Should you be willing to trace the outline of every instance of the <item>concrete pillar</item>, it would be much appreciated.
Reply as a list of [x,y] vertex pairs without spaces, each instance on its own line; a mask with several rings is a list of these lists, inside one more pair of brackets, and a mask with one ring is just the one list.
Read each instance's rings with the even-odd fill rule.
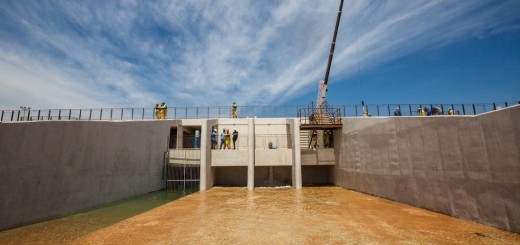
[[176,149],[182,149],[183,147],[183,127],[182,125],[178,125],[177,128]]
[[253,190],[254,188],[254,178],[255,156],[255,138],[254,119],[252,118],[248,118],[248,167],[247,186],[248,190]]
[[210,144],[207,143],[210,137],[210,131],[209,127],[208,120],[203,120],[201,124],[200,141],[200,186],[200,191],[206,190],[210,188],[210,180],[211,174],[210,176],[211,164],[209,158]]
[[294,119],[293,123],[289,124],[293,127],[292,133],[293,131],[293,156],[292,177],[293,187],[296,189],[301,189],[302,187],[302,183],[301,162],[301,157],[300,136],[300,127],[298,119]]

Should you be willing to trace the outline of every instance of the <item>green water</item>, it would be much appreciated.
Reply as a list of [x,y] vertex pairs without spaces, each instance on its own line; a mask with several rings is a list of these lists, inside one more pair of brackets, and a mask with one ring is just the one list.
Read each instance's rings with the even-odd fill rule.
[[135,197],[114,202],[75,214],[59,218],[0,232],[0,244],[19,244],[28,238],[36,238],[44,243],[66,243],[76,238],[122,221],[182,197],[191,193],[157,191]]

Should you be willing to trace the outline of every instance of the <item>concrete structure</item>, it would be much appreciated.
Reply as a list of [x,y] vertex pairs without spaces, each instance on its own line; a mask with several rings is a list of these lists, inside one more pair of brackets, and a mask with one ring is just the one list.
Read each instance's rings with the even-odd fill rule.
[[[0,192],[6,193],[0,204],[0,230],[77,211],[86,208],[164,188],[164,166],[169,165],[195,166],[200,169],[200,191],[216,186],[243,186],[251,189],[257,186],[290,185],[298,189],[305,185],[333,184],[467,219],[518,232],[520,231],[520,145],[519,106],[477,116],[425,117],[343,118],[343,131],[336,130],[334,137],[335,148],[308,150],[308,131],[301,131],[298,119],[281,118],[197,119],[142,121],[55,121],[0,123]],[[211,150],[210,135],[215,128],[220,134],[224,128],[240,132],[236,150]]]
[[0,192],[2,196],[0,200],[0,230],[67,214],[106,203],[161,189],[164,185],[162,171],[168,134],[170,123],[162,121],[151,122],[133,121],[128,122],[80,121],[43,121],[41,122],[9,123],[0,123]]
[[336,185],[447,214],[453,216],[475,221],[520,233],[520,106],[519,106],[477,116],[453,117],[446,116],[436,117],[349,118],[345,118],[341,139],[339,162],[336,169]]

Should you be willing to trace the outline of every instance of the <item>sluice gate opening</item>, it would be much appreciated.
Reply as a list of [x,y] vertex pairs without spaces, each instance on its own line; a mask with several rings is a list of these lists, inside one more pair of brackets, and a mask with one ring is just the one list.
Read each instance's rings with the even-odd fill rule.
[[174,191],[191,192],[199,190],[200,182],[200,165],[184,164],[169,164],[167,170],[167,183],[166,187],[167,191]]

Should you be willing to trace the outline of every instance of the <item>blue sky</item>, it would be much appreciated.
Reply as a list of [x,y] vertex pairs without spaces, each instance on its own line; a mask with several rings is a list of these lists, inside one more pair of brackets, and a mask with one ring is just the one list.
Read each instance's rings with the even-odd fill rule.
[[[36,109],[57,108],[147,107],[163,101],[175,106],[230,105],[234,100],[240,105],[259,105],[306,104],[316,99],[318,82],[324,75],[338,7],[339,0],[253,0],[89,1],[12,1],[0,0],[0,109],[16,109],[23,104]],[[328,101],[332,104],[357,104],[363,99],[368,103],[452,103],[513,101],[520,100],[520,1],[452,0],[376,1],[346,0],[329,81]]]

